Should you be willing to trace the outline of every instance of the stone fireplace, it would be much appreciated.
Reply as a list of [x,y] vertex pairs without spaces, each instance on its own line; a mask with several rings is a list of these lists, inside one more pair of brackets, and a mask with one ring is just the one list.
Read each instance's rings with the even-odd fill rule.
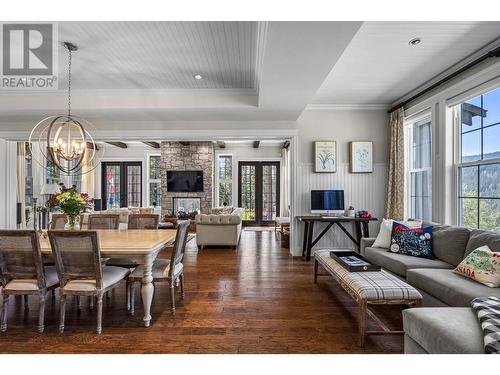
[[[201,213],[209,213],[212,207],[213,197],[214,157],[214,148],[212,142],[161,142],[161,192],[162,214],[172,214],[173,208],[173,198],[200,198]],[[203,170],[203,192],[191,192],[187,193],[175,192],[168,192],[167,187],[167,170],[186,171]]]

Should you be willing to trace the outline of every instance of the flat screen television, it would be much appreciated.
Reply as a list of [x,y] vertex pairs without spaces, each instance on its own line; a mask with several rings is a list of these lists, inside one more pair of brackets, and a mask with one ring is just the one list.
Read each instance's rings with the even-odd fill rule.
[[344,214],[344,190],[311,190],[311,213],[326,214],[340,215]]
[[175,171],[171,170],[167,172],[167,192],[203,192],[204,188],[203,183],[203,171]]

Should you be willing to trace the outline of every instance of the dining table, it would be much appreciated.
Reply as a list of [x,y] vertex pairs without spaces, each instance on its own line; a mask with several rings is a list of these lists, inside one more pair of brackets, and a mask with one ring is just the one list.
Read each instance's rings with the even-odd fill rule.
[[[151,306],[154,292],[154,288],[152,271],[153,263],[161,250],[174,242],[176,234],[176,230],[157,230],[133,229],[119,230],[96,230],[101,254],[102,258],[125,258],[133,260],[139,265],[143,265],[143,273],[141,291],[142,301],[144,309],[144,323],[146,327],[150,326],[151,318]],[[42,253],[48,255],[52,254],[51,246],[46,235],[42,235],[40,239],[40,244]]]

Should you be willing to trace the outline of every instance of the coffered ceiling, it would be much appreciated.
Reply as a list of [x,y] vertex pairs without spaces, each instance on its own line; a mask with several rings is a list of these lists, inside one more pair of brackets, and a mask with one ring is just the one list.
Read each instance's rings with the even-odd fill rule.
[[[256,78],[257,22],[59,22],[59,39],[70,41],[78,45],[80,49],[74,54],[73,68],[74,76],[73,85],[76,90],[141,90],[158,89],[166,90],[185,89],[239,89],[256,90]],[[62,47],[59,52],[60,89],[66,88],[67,54]],[[204,78],[199,80],[193,77],[199,74]]]

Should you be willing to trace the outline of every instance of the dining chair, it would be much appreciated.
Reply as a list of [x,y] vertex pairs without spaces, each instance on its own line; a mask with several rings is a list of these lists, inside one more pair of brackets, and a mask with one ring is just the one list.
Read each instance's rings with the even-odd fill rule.
[[118,229],[120,221],[120,214],[91,214],[88,218],[88,230],[103,229]]
[[145,214],[133,214],[129,216],[128,229],[158,229],[159,215],[157,214],[143,213]]
[[23,295],[25,299],[25,309],[27,306],[27,295],[38,295],[39,299],[39,317],[38,330],[41,334],[44,330],[45,297],[48,291],[53,290],[59,286],[59,281],[55,267],[44,267],[43,264],[38,235],[34,230],[0,230],[0,283],[2,287],[1,293],[3,298],[2,308],[1,329],[3,333],[7,330],[9,295]]
[[[158,258],[154,261],[152,271],[153,279],[153,283],[158,282],[170,282],[170,287],[171,309],[172,315],[175,315],[175,288],[180,282],[181,298],[184,298],[184,288],[183,261],[187,240],[190,220],[185,221],[179,221],[178,224],[174,247],[170,260]],[[144,269],[142,265],[135,268],[127,279],[128,291],[130,298],[130,311],[132,315],[135,313],[134,288],[134,284],[142,281]]]
[[62,213],[53,213],[50,225],[50,229],[53,230],[64,229],[65,226],[68,220],[66,215]]
[[48,231],[49,238],[55,260],[57,272],[60,282],[60,322],[59,327],[60,333],[64,332],[65,324],[65,308],[67,295],[96,297],[97,301],[97,334],[102,333],[102,306],[104,293],[114,288],[129,275],[130,271],[126,268],[107,266],[102,267],[97,231]]

